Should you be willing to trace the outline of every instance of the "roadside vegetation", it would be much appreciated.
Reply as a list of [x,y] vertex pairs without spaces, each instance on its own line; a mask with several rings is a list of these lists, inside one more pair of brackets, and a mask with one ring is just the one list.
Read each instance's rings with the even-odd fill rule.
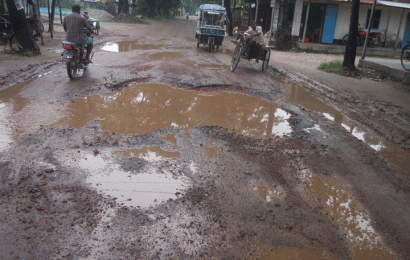
[[370,69],[363,68],[359,68],[355,67],[355,69],[351,70],[343,66],[343,61],[338,60],[327,62],[325,62],[321,63],[318,67],[318,69],[329,73],[333,73],[344,76],[348,77],[363,78],[368,78],[374,80],[380,80],[385,79],[387,78],[382,75],[381,75],[375,71]]

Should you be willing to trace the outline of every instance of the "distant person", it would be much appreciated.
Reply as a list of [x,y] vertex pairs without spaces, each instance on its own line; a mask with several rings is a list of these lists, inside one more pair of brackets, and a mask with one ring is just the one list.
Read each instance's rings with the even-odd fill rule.
[[66,41],[67,41],[79,44],[83,46],[87,46],[86,62],[90,63],[90,56],[92,51],[93,45],[93,38],[89,37],[84,34],[85,27],[90,33],[94,33],[93,32],[89,24],[85,18],[81,14],[81,7],[78,5],[72,5],[72,13],[64,18],[63,26],[66,33]]

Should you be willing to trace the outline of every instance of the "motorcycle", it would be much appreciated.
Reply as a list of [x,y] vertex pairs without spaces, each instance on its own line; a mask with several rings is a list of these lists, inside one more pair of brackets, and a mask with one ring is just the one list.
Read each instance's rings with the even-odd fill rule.
[[[368,46],[371,47],[382,45],[382,35],[384,35],[380,32],[370,32],[368,42]],[[358,32],[357,42],[358,46],[360,46],[364,45],[366,37],[367,37],[367,32],[362,29],[359,29]],[[348,34],[346,34],[343,38],[342,40],[344,45],[346,45],[348,40]]]
[[[64,49],[61,54],[62,58],[62,61],[66,63],[68,77],[71,79],[76,79],[79,75],[79,70],[87,71],[88,66],[89,62],[86,62],[86,58],[87,46],[82,46],[82,45],[66,41],[63,41],[62,44]],[[93,51],[90,56],[90,60],[91,62],[93,55]],[[91,34],[87,35],[92,38]]]

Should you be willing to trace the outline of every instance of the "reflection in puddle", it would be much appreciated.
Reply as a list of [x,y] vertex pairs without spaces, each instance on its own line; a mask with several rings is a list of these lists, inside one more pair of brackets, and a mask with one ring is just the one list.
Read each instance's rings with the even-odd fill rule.
[[173,128],[186,129],[202,126],[213,126],[217,125],[225,128],[230,132],[257,137],[270,137],[274,135],[284,136],[290,134],[292,130],[287,120],[290,115],[276,105],[263,99],[242,94],[227,92],[205,92],[176,89],[166,85],[144,84],[137,84],[118,92],[89,97],[69,104],[66,125],[72,125],[77,128],[83,128],[91,119],[99,118],[103,129],[112,132],[127,134],[137,134],[141,135],[161,129]]
[[[285,83],[282,81],[286,89],[285,96],[285,103],[293,103],[314,111],[321,112],[326,118],[339,124],[351,134],[368,145],[375,150],[379,152],[394,165],[396,171],[403,175],[410,176],[410,152],[405,151],[396,146],[395,144],[385,139],[374,136],[358,128],[350,123],[349,119],[325,102],[316,97],[310,92],[301,86],[291,83]],[[281,81],[281,78],[272,78],[277,81]]]
[[176,52],[159,52],[157,53],[156,53],[148,55],[148,58],[151,60],[172,59],[176,58],[180,58],[185,57],[181,54]]
[[264,260],[323,260],[337,260],[330,255],[326,252],[316,251],[308,247],[300,249],[296,247],[283,246],[279,246],[275,248],[270,248],[272,247],[266,245],[258,248],[256,253],[257,259]]
[[192,161],[191,162],[189,165],[190,171],[191,169],[192,174],[194,174],[198,173],[198,168],[196,164]]
[[384,245],[380,236],[371,225],[371,218],[363,207],[354,197],[351,193],[349,185],[335,176],[328,179],[321,178],[305,170],[298,173],[299,176],[306,185],[306,196],[307,200],[314,204],[319,203],[318,207],[328,214],[329,218],[336,222],[340,230],[346,237],[354,255],[354,259],[395,259],[394,257]]
[[120,206],[147,207],[157,205],[171,198],[176,199],[175,193],[179,191],[185,190],[188,185],[189,181],[185,176],[176,176],[171,172],[155,166],[147,166],[140,172],[135,174],[121,170],[119,165],[115,164],[112,159],[106,159],[100,156],[96,156],[90,153],[74,153],[67,156],[63,156],[65,164],[70,166],[77,165],[91,174],[86,179],[95,189],[104,194],[110,196],[118,202]]
[[162,46],[160,46],[149,44],[139,44],[138,42],[134,41],[121,41],[123,42],[112,43],[114,42],[109,42],[104,45],[101,49],[105,51],[112,52],[127,52],[135,50],[145,50],[154,49],[158,49]]
[[261,198],[267,202],[271,202],[272,200],[276,198],[283,199],[286,195],[284,190],[281,187],[277,186],[271,189],[268,186],[265,182],[258,180],[252,180],[250,183],[250,187],[252,191],[253,191]]
[[162,161],[168,159],[175,159],[181,155],[180,152],[175,152],[163,150],[160,146],[151,146],[147,147],[143,147],[142,149],[130,149],[118,151],[114,152],[114,155],[119,154],[129,157],[137,157],[141,159],[143,159],[149,162],[153,162]]

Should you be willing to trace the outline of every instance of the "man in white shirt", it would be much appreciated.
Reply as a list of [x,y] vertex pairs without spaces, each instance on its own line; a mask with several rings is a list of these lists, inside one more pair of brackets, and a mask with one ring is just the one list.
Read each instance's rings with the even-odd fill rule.
[[[260,52],[265,46],[264,38],[263,36],[262,27],[260,26],[256,26],[256,24],[253,20],[250,25],[251,29],[245,32],[245,36],[250,37],[249,45],[250,44],[247,49],[246,52],[248,59],[259,57],[260,53]],[[255,61],[258,62],[258,59]]]

